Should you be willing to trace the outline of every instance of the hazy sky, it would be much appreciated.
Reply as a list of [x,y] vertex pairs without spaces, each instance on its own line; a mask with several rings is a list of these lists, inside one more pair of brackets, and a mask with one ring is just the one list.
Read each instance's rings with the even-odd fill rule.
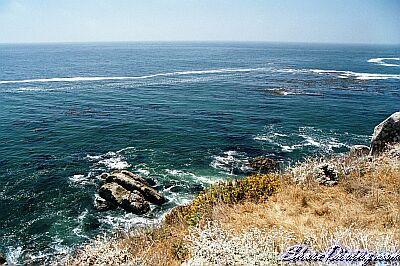
[[106,41],[181,41],[185,40],[206,41],[263,41],[308,42],[361,43],[400,43],[400,0],[240,0],[75,0],[0,0],[0,43],[19,42],[65,42]]

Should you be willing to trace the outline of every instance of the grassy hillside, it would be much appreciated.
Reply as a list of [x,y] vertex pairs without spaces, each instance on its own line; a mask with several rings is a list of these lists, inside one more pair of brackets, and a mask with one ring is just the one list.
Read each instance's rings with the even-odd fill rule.
[[[313,158],[281,172],[264,175],[253,175],[240,180],[235,180],[214,185],[199,195],[190,205],[177,207],[168,214],[160,226],[143,229],[105,239],[99,239],[84,248],[68,259],[67,264],[104,264],[175,265],[184,263],[188,265],[221,265],[234,264],[251,265],[263,263],[278,264],[278,255],[292,245],[304,243],[317,250],[324,251],[334,243],[339,243],[349,248],[376,251],[392,251],[400,248],[400,145],[377,157],[343,155],[327,158]],[[339,179],[337,184],[328,186],[317,181],[321,165],[327,165],[335,170]]]

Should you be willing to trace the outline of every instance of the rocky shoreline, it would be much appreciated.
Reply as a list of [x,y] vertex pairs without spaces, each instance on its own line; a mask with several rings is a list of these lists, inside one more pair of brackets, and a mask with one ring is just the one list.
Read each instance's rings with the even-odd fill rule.
[[[141,215],[145,214],[150,211],[152,205],[160,206],[168,202],[168,199],[156,190],[156,184],[154,180],[144,178],[127,170],[122,170],[109,173],[104,173],[100,175],[101,182],[98,188],[98,193],[95,197],[94,206],[99,211],[105,211],[114,210],[118,208],[130,213]],[[361,159],[367,161],[372,161],[388,150],[393,145],[400,144],[400,112],[396,112],[375,127],[371,142],[370,147],[363,145],[354,145],[347,154],[348,158],[352,158],[356,161]],[[338,165],[325,162],[314,164],[307,173],[311,175],[314,181],[324,186],[336,186],[340,181],[340,176],[347,175],[346,171],[352,172],[357,165],[351,165],[347,170],[339,169]],[[273,175],[282,171],[279,163],[271,158],[261,156],[249,160],[248,165],[250,173],[256,176],[272,174]],[[0,266],[7,263],[5,255],[0,252]],[[171,213],[180,212],[182,208],[181,206],[172,210]],[[395,155],[396,158],[400,158],[400,154]],[[231,188],[236,181],[232,181]],[[399,148],[394,151],[399,153]]]
[[[159,206],[169,201],[153,187],[155,183],[153,180],[147,180],[139,175],[133,173],[125,170],[110,173],[103,173],[100,177],[103,181],[95,198],[95,206],[98,211],[105,211],[120,208],[128,212],[140,215],[149,212],[151,203]],[[349,154],[352,156],[375,156],[381,153],[390,145],[400,142],[400,112],[396,112],[375,127],[370,147],[363,145],[354,145],[350,150]],[[280,164],[272,158],[260,156],[249,160],[247,167],[249,174],[255,173],[264,174],[280,170]],[[329,165],[325,164],[321,164],[315,170],[315,178],[320,184],[331,185],[335,185],[338,181],[338,174],[336,169]]]
[[[391,149],[392,145],[400,144],[400,111],[392,115],[375,127],[370,146],[360,145],[354,145],[349,152],[336,160],[304,163],[307,170],[303,170],[312,181],[324,187],[331,187],[335,189],[340,189],[344,182],[343,177],[347,178],[360,169],[355,164],[374,164],[376,159],[380,168],[385,166],[379,165],[381,155],[386,156],[385,152]],[[148,212],[151,204],[161,205],[167,202],[166,198],[152,187],[152,180],[147,180],[136,174],[124,170],[111,173],[104,173],[100,176],[103,181],[98,191],[99,195],[96,199],[95,204],[96,208],[101,211],[119,208],[139,215]],[[246,186],[239,180],[223,183],[219,192],[213,194],[212,189],[205,192],[214,195],[204,200],[217,200],[214,204],[218,205],[220,200],[227,196],[223,193],[231,194],[227,198],[238,197],[249,184],[256,185],[256,192],[261,184],[262,189],[254,195],[265,192],[264,185],[268,183],[260,180],[265,177],[277,175],[288,175],[279,163],[272,158],[261,156],[249,160],[247,166],[250,176],[249,182]],[[166,231],[170,237],[178,233],[182,226],[186,229],[185,234],[191,234],[187,226],[197,220],[198,212],[187,215],[188,208],[193,211],[198,204],[202,204],[202,197],[198,197],[193,203],[186,206],[181,206],[173,208],[159,228],[161,232]],[[208,240],[203,243],[196,240],[193,250],[193,256],[190,260],[186,261],[187,265],[197,265],[195,261],[208,262],[227,258],[235,255],[212,255],[214,251],[207,249],[215,240]],[[102,250],[103,246],[107,249],[114,249],[114,244],[99,242],[98,252],[96,246],[88,246],[88,250],[69,263],[75,265],[83,261],[103,261],[96,254]],[[160,249],[181,249],[179,241],[183,241],[180,237],[178,243],[172,243],[175,236],[170,240],[154,228],[150,240],[145,240],[139,237],[139,242],[158,241],[168,243]],[[250,252],[245,252],[250,258],[232,259],[237,263],[252,261]],[[241,236],[237,236],[230,249],[236,250],[236,245],[241,245]],[[129,244],[126,249],[142,250],[142,244]],[[325,215],[327,207],[322,207],[315,210],[316,215],[321,216]],[[128,262],[128,258],[122,257],[112,258],[112,261]],[[134,261],[139,262],[143,260],[139,255],[133,254]],[[305,209],[310,206],[306,204],[307,199],[302,199],[302,205]],[[347,193],[358,189],[357,186],[346,189]],[[174,260],[182,261],[181,255],[175,255]],[[246,193],[253,194],[253,187]],[[118,240],[114,243],[122,243],[126,240]],[[269,258],[272,254],[266,253],[265,258]],[[220,230],[219,226],[210,233]],[[395,151],[399,151],[400,147],[396,146]],[[293,178],[294,172],[288,174]],[[207,228],[199,234],[207,232]],[[133,243],[128,237],[126,241]],[[151,262],[154,258],[146,258]],[[393,157],[400,158],[400,154]],[[241,201],[234,200],[235,204]],[[203,254],[205,249],[208,255]],[[254,240],[249,241],[254,245]],[[131,239],[137,239],[137,235]],[[224,185],[228,190],[224,190]],[[151,240],[153,236],[156,240]],[[94,251],[90,250],[94,247]]]

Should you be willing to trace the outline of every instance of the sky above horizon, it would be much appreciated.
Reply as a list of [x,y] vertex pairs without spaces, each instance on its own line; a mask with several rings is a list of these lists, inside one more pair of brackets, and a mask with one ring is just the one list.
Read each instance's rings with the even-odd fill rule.
[[356,43],[400,44],[400,0],[334,0],[330,1],[310,0],[299,1],[289,0],[145,0],[71,0],[67,1],[41,0],[0,0],[0,43],[61,42],[141,41],[252,41],[297,42]]

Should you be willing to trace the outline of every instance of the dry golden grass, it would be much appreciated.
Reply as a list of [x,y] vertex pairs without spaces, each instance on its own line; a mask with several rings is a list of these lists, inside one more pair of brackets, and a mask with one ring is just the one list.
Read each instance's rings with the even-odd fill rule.
[[[102,264],[173,265],[177,265],[196,255],[193,250],[202,249],[196,241],[202,230],[212,227],[239,236],[259,229],[262,234],[269,237],[264,250],[276,255],[292,244],[306,243],[318,250],[324,250],[336,241],[350,248],[377,250],[389,250],[400,246],[400,155],[390,152],[376,158],[344,156],[320,159],[312,159],[288,169],[280,175],[254,176],[247,178],[243,181],[230,182],[212,187],[200,195],[191,205],[177,208],[168,215],[163,224],[156,228],[151,228],[131,233],[127,236],[114,239],[97,241],[78,252],[76,256],[69,259],[68,264],[85,264],[89,265]],[[329,163],[339,171],[340,182],[334,186],[323,186],[314,181],[314,169],[321,163]],[[400,150],[398,145],[395,150]]]
[[[282,175],[283,179],[282,184],[283,189],[270,197],[266,203],[243,202],[234,205],[220,204],[214,208],[209,220],[214,221],[213,228],[217,227],[232,236],[243,235],[256,229],[261,231],[263,235],[270,237],[261,239],[270,247],[265,247],[267,251],[276,256],[291,245],[305,243],[320,251],[326,250],[334,243],[338,242],[346,247],[355,249],[382,250],[389,251],[400,247],[400,158],[386,155],[376,158],[354,158],[346,156],[321,160],[310,160],[291,169]],[[314,167],[322,163],[328,163],[335,166],[339,171],[341,179],[337,186],[328,187],[319,185],[312,179]],[[292,182],[290,177],[297,176],[301,175],[300,182]]]

